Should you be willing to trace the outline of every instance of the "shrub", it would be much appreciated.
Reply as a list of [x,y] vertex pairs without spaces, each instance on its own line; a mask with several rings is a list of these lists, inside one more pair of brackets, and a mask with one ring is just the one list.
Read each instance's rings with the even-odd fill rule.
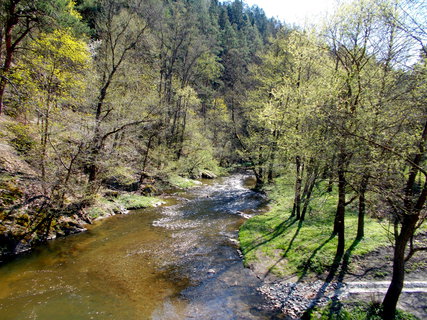
[[31,137],[31,126],[23,124],[18,122],[19,123],[11,123],[7,124],[6,128],[8,129],[9,133],[9,143],[20,153],[25,154],[32,150],[35,144],[35,140]]

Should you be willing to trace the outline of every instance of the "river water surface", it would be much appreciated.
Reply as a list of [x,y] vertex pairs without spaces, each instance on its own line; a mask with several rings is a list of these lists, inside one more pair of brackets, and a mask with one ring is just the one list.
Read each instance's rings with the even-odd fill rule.
[[276,319],[275,315],[266,309],[264,298],[255,290],[261,283],[249,270],[243,267],[237,246],[237,230],[247,216],[255,214],[265,203],[263,196],[247,189],[248,176],[237,174],[170,197],[166,206],[134,211],[127,215],[115,216],[92,225],[87,232],[55,240],[27,255],[0,267],[0,320],[31,319],[169,319]]

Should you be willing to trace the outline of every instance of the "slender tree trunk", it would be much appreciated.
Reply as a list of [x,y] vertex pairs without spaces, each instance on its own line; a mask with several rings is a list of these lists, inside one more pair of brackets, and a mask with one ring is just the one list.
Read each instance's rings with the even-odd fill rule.
[[318,177],[318,169],[319,168],[315,167],[310,176],[310,178],[307,182],[304,194],[304,203],[301,215],[301,221],[305,220],[305,218],[307,211],[311,198],[312,193]]
[[179,141],[179,145],[177,154],[177,158],[179,161],[180,157],[181,159],[184,142],[186,129],[187,117],[187,107],[185,101],[184,103],[184,107],[183,111],[184,111],[183,119],[182,130]]
[[268,178],[268,183],[272,183],[273,181],[274,171],[274,167],[275,155],[276,151],[273,149],[270,159],[270,161],[268,171],[268,175],[267,180]]
[[345,155],[341,154],[338,161],[338,202],[336,214],[334,224],[334,231],[338,236],[337,254],[335,255],[338,257],[344,255],[345,241],[345,217],[346,195],[346,191],[345,166],[344,162]]
[[292,212],[291,216],[295,216],[298,221],[301,217],[301,199],[302,179],[302,173],[303,167],[300,156],[296,156],[295,160],[296,168],[295,192],[294,203]]
[[358,226],[356,239],[359,240],[363,238],[364,236],[364,220],[366,212],[366,197],[367,185],[369,180],[369,176],[365,173],[361,181],[359,191],[359,198],[358,219]]
[[43,190],[45,194],[47,193],[46,182],[46,163],[47,153],[48,135],[49,137],[50,113],[49,106],[50,102],[49,101],[50,99],[48,98],[46,103],[47,105],[47,110],[46,108],[45,113],[43,116],[41,124],[42,128],[41,145],[41,176],[43,183]]
[[143,167],[142,171],[145,172],[146,170],[149,154],[151,147],[153,139],[155,136],[153,133],[152,136],[151,134],[147,143],[147,149],[144,158],[143,163]]
[[276,157],[277,149],[277,142],[279,134],[278,135],[277,129],[274,133],[275,140],[271,148],[270,162],[269,164],[268,175],[267,180],[268,178],[268,183],[272,183],[273,182],[274,174],[274,165]]

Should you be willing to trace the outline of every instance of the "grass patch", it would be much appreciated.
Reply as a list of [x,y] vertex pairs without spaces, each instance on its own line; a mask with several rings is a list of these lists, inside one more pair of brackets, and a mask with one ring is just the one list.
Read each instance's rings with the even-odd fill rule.
[[113,198],[98,198],[95,202],[87,211],[91,219],[95,219],[100,218],[111,216],[117,214],[123,213],[123,209],[128,209],[128,210],[145,208],[158,206],[157,205],[162,202],[159,198],[153,197],[142,196],[131,194],[123,194]]
[[186,189],[194,187],[201,184],[199,181],[186,178],[178,176],[179,175],[173,175],[175,176],[170,176],[168,180],[170,184],[177,188]]
[[132,209],[139,209],[143,208],[154,207],[158,205],[158,204],[163,202],[159,199],[159,198],[146,196],[142,196],[131,194],[125,194],[118,196],[116,200],[115,201],[120,204],[127,209],[131,210]]
[[[326,271],[333,262],[335,256],[338,239],[332,236],[334,218],[337,200],[337,195],[334,191],[330,193],[324,193],[325,186],[319,186],[313,195],[310,212],[303,223],[290,218],[293,202],[293,186],[281,178],[269,192],[269,196],[273,199],[274,205],[268,213],[249,219],[240,229],[239,238],[246,265],[257,262],[260,257],[272,259],[268,263],[269,272],[281,276],[297,274],[301,277],[309,272],[320,273]],[[365,238],[352,250],[352,255],[362,255],[372,251],[379,247],[390,244],[387,231],[377,220],[365,217]],[[347,210],[345,223],[346,229],[346,250],[352,245],[357,233],[357,217],[356,208],[349,206]]]
[[[382,312],[382,308],[380,303],[361,303],[357,303],[347,304],[335,306],[331,303],[327,306],[319,309],[315,309],[311,314],[309,319],[314,320],[382,320],[381,314]],[[394,320],[418,320],[417,317],[401,310],[397,310]]]
[[92,206],[87,209],[88,216],[92,219],[96,219],[111,216],[115,214],[120,213],[122,208],[120,204],[102,197],[96,197],[96,198]]

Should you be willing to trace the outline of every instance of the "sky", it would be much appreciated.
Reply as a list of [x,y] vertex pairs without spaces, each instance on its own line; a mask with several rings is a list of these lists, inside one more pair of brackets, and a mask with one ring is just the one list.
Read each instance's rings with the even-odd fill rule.
[[284,20],[287,24],[295,24],[302,25],[315,23],[326,11],[331,10],[336,2],[336,0],[244,0],[249,6],[256,5],[264,10],[268,17],[275,17],[282,21]]

